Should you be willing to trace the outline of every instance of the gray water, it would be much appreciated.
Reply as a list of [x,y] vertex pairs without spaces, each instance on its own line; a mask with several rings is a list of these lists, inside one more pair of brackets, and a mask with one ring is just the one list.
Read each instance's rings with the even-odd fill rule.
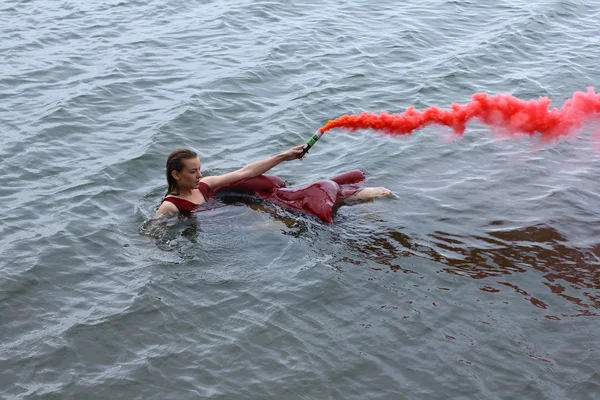
[[294,186],[359,168],[368,172],[367,185],[390,187],[396,198],[339,208],[334,225],[251,199],[230,202],[187,219],[172,219],[158,226],[149,223],[166,190],[164,162],[175,147],[188,146],[199,151],[205,174],[220,174],[302,143],[328,120],[346,113],[389,111],[464,103],[476,92],[509,93],[527,100],[549,95],[558,107],[575,92],[598,83],[600,1],[553,1],[376,1],[275,2],[271,1],[1,1],[0,6],[0,398],[14,399],[600,399],[599,309],[600,305],[600,151],[592,136],[598,124],[592,120],[571,137],[547,143],[536,138],[502,139],[481,123],[471,122],[463,139],[449,139],[448,129],[434,125],[401,138],[372,131],[328,131],[305,160],[283,163],[272,171]]

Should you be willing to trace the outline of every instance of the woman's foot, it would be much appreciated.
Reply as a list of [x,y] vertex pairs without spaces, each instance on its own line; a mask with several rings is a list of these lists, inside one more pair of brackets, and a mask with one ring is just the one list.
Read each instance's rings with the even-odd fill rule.
[[391,197],[392,193],[389,189],[382,187],[375,187],[373,188],[367,188],[363,189],[352,196],[346,199],[347,202],[368,200],[378,198],[387,197]]

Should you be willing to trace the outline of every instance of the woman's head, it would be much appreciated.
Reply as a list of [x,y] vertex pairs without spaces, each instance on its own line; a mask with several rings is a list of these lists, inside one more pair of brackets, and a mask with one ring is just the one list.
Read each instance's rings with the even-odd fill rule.
[[200,170],[200,161],[196,152],[185,148],[180,148],[173,151],[169,156],[166,163],[166,174],[168,185],[168,190],[167,194],[171,193],[178,195],[182,189],[192,189],[198,186],[198,183],[202,176]]

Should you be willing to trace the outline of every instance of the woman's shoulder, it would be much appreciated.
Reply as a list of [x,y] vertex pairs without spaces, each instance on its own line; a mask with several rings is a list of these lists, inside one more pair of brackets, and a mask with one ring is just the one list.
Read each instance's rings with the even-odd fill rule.
[[[171,195],[167,195],[162,201],[161,207],[166,204],[171,204],[176,207],[179,212],[189,212],[195,209],[199,205],[192,201]],[[171,207],[170,205],[166,207]]]
[[211,197],[213,193],[212,189],[206,182],[200,181],[198,185],[198,189],[202,195],[204,199],[204,201],[208,201],[210,197]]
[[161,215],[179,213],[180,211],[178,205],[173,202],[165,198],[161,203],[156,213],[157,216]]
[[162,199],[161,203],[168,202],[175,204],[188,203],[197,204],[196,202],[178,196],[176,195],[168,194]]

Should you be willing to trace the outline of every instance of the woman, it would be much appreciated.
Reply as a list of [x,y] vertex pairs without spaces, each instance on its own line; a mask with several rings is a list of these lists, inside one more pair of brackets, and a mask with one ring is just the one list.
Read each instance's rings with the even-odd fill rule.
[[303,146],[299,145],[272,157],[251,163],[240,169],[221,175],[202,177],[200,161],[196,152],[183,148],[177,149],[169,155],[166,165],[166,173],[168,185],[168,191],[155,216],[191,212],[204,203],[215,193],[220,190],[248,193],[254,193],[265,199],[281,205],[301,210],[317,216],[326,221],[331,222],[334,209],[343,202],[390,196],[391,192],[384,188],[361,188],[360,185],[365,178],[361,171],[354,171],[329,180],[318,181],[313,184],[298,188],[286,188],[284,181],[276,176],[262,175],[282,162],[299,159],[302,153]]

